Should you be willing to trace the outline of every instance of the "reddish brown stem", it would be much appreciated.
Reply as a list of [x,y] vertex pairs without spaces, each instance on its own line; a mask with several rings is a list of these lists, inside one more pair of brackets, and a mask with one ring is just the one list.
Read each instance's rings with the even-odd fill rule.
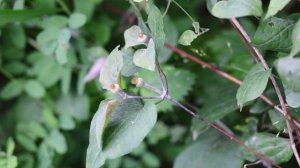
[[[270,69],[267,63],[259,49],[252,45],[252,41],[249,35],[248,34],[236,18],[232,18],[231,21],[232,24],[236,30],[237,30],[240,35],[242,39],[242,40],[246,42],[245,44],[247,48],[250,47],[250,53],[254,59],[258,58],[263,65],[266,71]],[[283,97],[276,81],[273,75],[271,75],[270,78],[270,80],[273,86],[279,100],[281,107],[282,108],[284,113],[287,117],[288,118],[290,118],[291,123],[293,126],[297,135],[297,138],[300,143],[300,134],[295,122],[295,121],[292,116],[288,110]],[[298,152],[295,146],[294,140],[291,127],[290,126],[288,120],[286,123],[289,135],[289,137],[292,149],[293,149],[294,154],[299,166],[300,166],[300,160]]]

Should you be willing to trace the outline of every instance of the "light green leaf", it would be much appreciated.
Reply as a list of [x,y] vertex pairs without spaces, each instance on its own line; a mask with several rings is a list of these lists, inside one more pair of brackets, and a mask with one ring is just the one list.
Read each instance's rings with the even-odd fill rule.
[[120,111],[128,111],[122,114],[125,115],[120,123],[110,127],[114,130],[109,131],[110,135],[106,136],[108,137],[107,142],[103,149],[105,156],[109,159],[114,159],[129,153],[139,145],[154,126],[156,122],[157,116],[156,105],[152,103],[146,103],[142,109],[136,110],[137,106],[133,105],[130,107],[125,107],[128,105],[125,103],[122,105],[117,107],[117,109],[112,113],[117,113]]
[[[117,102],[113,101],[108,101],[106,100],[100,104],[99,108],[93,119],[91,124],[90,135],[90,144],[88,149],[87,158],[87,168],[99,167],[99,166],[103,165],[106,159],[114,159],[129,153],[138,146],[153,127],[156,121],[157,114],[156,111],[156,106],[152,103],[146,103],[143,108],[140,103],[134,100],[122,102],[115,108]],[[105,128],[105,135],[103,138],[103,132]],[[109,124],[107,124],[109,120]]]
[[28,95],[34,98],[41,98],[46,94],[45,89],[41,84],[41,83],[36,80],[28,80],[25,84],[25,90]]
[[47,17],[49,18],[45,18],[45,20],[43,20],[41,24],[42,28],[46,29],[51,28],[64,28],[66,27],[68,22],[68,18],[64,16],[60,15],[55,15],[51,16]]
[[237,103],[240,108],[242,108],[244,104],[259,97],[262,94],[266,87],[268,82],[268,80],[271,74],[271,70],[267,70],[266,72],[262,64],[263,63],[258,63],[249,71],[242,83],[237,92],[236,99],[237,97]]
[[147,35],[144,34],[139,26],[134,25],[134,26],[131,27],[124,32],[125,46],[125,50],[126,50],[130,47],[136,46],[138,45],[145,44],[145,43],[147,39]]
[[271,123],[276,129],[277,127],[277,130],[281,131],[285,129],[285,120],[280,113],[272,109],[268,111],[269,116],[271,121]]
[[220,166],[226,168],[235,168],[242,167],[243,163],[243,159],[238,156],[239,146],[234,143],[234,142],[215,131],[210,130],[202,135],[199,139],[185,149],[176,159],[173,167],[176,168],[219,168]]
[[290,56],[295,56],[298,52],[299,54],[300,48],[300,19],[299,19],[294,28],[292,34],[292,47],[291,51]]
[[128,77],[133,75],[137,72],[138,72],[140,68],[135,65],[133,61],[133,56],[135,52],[133,49],[126,49],[128,50],[123,49],[122,52],[123,56],[124,66],[123,66],[121,71],[122,75]]
[[137,3],[142,2],[145,0],[134,0],[134,2],[139,2]]
[[71,116],[67,114],[61,114],[59,117],[59,122],[60,128],[64,129],[65,130],[73,130],[75,127],[75,123]]
[[[290,140],[279,137],[274,137],[276,136],[271,134],[265,133],[259,133],[255,134],[246,141],[245,143],[252,148],[264,156],[278,164],[290,160],[293,155],[292,149],[290,147],[289,141]],[[256,158],[253,154],[248,151],[244,149],[243,148],[241,155],[243,157],[247,160],[251,161],[255,161],[257,159]]]
[[67,145],[66,140],[63,134],[57,130],[53,130],[50,134],[48,138],[46,140],[47,145],[48,145],[54,149],[57,153],[62,154],[66,153],[67,149]]
[[90,18],[97,7],[102,1],[103,0],[92,0],[87,3],[85,2],[87,1],[78,0],[74,0],[75,10],[76,12],[84,14],[88,19]]
[[295,108],[300,107],[300,73],[299,75],[300,67],[300,58],[286,57],[277,60],[276,65],[277,70],[283,84],[287,103],[290,106]]
[[105,158],[104,154],[102,152],[103,146],[102,139],[103,133],[106,127],[110,117],[116,105],[116,101],[114,100],[105,100],[100,103],[99,107],[92,120],[90,128],[89,141],[89,145],[87,150],[86,163],[86,168],[98,168],[104,164]]
[[64,95],[59,98],[56,103],[56,107],[58,114],[63,115],[68,115],[73,117],[78,120],[83,121],[87,119],[89,115],[89,110],[90,106],[89,101],[89,97],[84,94],[80,95],[79,95],[67,94],[69,95]]
[[45,30],[38,34],[36,41],[39,46],[41,51],[46,55],[52,56],[58,44],[57,39],[60,33],[60,29],[56,28],[49,28]]
[[255,33],[253,40],[254,45],[263,49],[267,49],[270,50],[287,52],[289,51],[292,45],[292,43],[291,36],[294,25],[294,21],[287,19],[283,19],[275,17],[272,17],[266,20],[261,20],[260,24]]
[[151,31],[152,39],[153,37],[156,51],[157,54],[160,54],[161,49],[164,47],[165,39],[164,25],[163,18],[159,9],[152,3],[151,4],[149,3],[150,5],[148,13],[148,24]]
[[62,29],[59,34],[58,37],[58,44],[60,45],[64,45],[68,44],[71,37],[71,33],[70,30],[66,29]]
[[85,23],[87,19],[85,15],[81,13],[74,13],[70,16],[69,21],[69,26],[74,29],[77,29],[83,26]]
[[114,84],[118,84],[119,79],[121,70],[123,65],[123,61],[122,52],[118,49],[119,47],[118,45],[110,54],[107,58],[106,61],[103,66],[101,71],[99,81],[104,89],[111,90],[111,85]]
[[23,87],[23,82],[18,80],[13,80],[8,83],[1,89],[0,96],[2,99],[6,99],[5,100],[14,98],[18,96],[22,93],[24,86]]
[[7,149],[6,150],[8,151],[6,152],[8,156],[12,156],[13,152],[15,148],[15,143],[12,138],[9,138],[7,141],[7,148],[6,146]]
[[271,0],[268,8],[267,15],[266,13],[265,19],[267,19],[272,16],[273,16],[285,7],[290,1],[291,0]]
[[251,15],[256,16],[261,16],[263,13],[261,0],[230,0],[226,1],[222,0],[222,1],[217,2],[213,7],[211,12],[215,17],[229,19],[235,17],[242,17]]
[[49,57],[43,57],[37,61],[34,65],[33,72],[36,77],[37,75],[37,80],[46,87],[50,87],[57,83],[61,77],[63,73],[63,68],[51,58]]
[[184,31],[182,35],[180,37],[178,41],[178,43],[184,45],[184,46],[188,46],[191,45],[192,41],[198,37],[198,36],[194,31],[190,30],[185,30],[187,31]]
[[64,45],[61,45],[57,46],[57,47],[55,51],[56,59],[58,63],[62,65],[66,64],[68,60],[67,59],[67,54],[68,50]]
[[155,59],[156,55],[155,50],[155,45],[152,39],[150,39],[148,45],[146,49],[140,49],[135,52],[133,56],[133,61],[136,66],[147,69],[153,71],[155,70]]

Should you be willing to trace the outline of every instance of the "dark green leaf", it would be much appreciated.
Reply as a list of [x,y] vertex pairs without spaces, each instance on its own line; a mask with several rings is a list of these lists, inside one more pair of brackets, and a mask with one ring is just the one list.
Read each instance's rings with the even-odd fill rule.
[[[287,161],[290,160],[293,154],[292,150],[290,147],[289,140],[284,138],[276,137],[273,135],[266,133],[258,133],[250,137],[246,142],[246,144],[251,147],[258,152],[269,159],[279,164]],[[242,157],[250,161],[255,161],[256,157],[248,151],[244,149],[243,149],[242,153]]]
[[222,165],[221,167],[228,168],[235,168],[242,167],[243,161],[238,155],[239,146],[222,135],[214,131],[210,131],[200,136],[199,139],[185,149],[176,159],[173,167],[176,168],[218,168]]
[[285,52],[289,51],[292,45],[291,38],[292,31],[294,26],[294,21],[287,19],[283,19],[275,17],[271,17],[270,19],[264,20],[261,21],[254,36],[253,43],[257,46],[263,49],[265,49],[277,51],[281,51]]
[[296,24],[293,30],[292,35],[292,47],[291,51],[290,56],[295,56],[298,52],[299,54],[300,48],[300,18],[299,20]]

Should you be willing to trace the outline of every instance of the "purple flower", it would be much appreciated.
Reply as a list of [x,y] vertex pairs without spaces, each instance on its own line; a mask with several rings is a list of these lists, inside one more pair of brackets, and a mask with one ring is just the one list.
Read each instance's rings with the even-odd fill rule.
[[84,82],[88,82],[94,79],[99,76],[101,70],[106,60],[106,58],[104,57],[100,57],[102,58],[98,58],[94,63],[87,74],[84,79]]

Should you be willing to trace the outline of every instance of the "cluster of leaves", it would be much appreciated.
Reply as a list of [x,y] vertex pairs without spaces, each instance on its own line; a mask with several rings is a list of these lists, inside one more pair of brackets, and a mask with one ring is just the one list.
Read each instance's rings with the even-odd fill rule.
[[[200,115],[243,141],[249,146],[277,164],[283,164],[287,167],[295,167],[289,142],[286,133],[285,119],[281,115],[258,98],[264,93],[274,102],[278,102],[273,90],[268,84],[268,78],[273,74],[279,76],[288,106],[296,119],[300,119],[299,111],[300,103],[300,61],[298,57],[300,49],[300,25],[299,14],[293,13],[293,9],[281,12],[287,6],[296,3],[289,0],[272,0],[265,7],[261,0],[206,0],[181,1],[169,0],[165,2],[150,0],[138,0],[103,2],[99,0],[84,1],[80,0],[27,0],[0,1],[0,74],[1,87],[0,92],[0,147],[6,146],[5,150],[0,149],[0,167],[12,168],[17,167],[27,168],[36,167],[46,168],[55,167],[85,167],[90,168],[105,167],[110,168],[129,167],[188,167],[192,168],[209,167],[242,167],[243,164],[259,160],[250,152],[242,148],[202,122],[183,113],[167,100],[158,103],[163,97],[163,92],[167,90],[168,96],[182,102]],[[223,70],[244,80],[240,88],[202,67],[178,57],[164,46],[165,42],[172,45],[180,44],[184,48],[208,62],[216,64]],[[255,64],[246,48],[236,32],[218,19],[230,19],[234,17],[240,18],[253,40],[253,45],[262,51],[272,69],[265,70],[262,63]],[[211,29],[201,28],[195,18],[199,17],[195,7],[207,8],[209,12],[200,16],[202,24]],[[144,82],[162,92],[162,96],[144,87]],[[122,13],[122,18],[113,16],[110,12]],[[256,16],[260,22],[249,19],[244,16]],[[137,77],[135,82],[136,86],[130,84],[131,78]],[[129,13],[121,12],[119,8],[128,9]],[[268,163],[259,161],[262,165],[269,166]],[[137,22],[132,21],[136,17]],[[156,99],[145,99],[151,97]]]

